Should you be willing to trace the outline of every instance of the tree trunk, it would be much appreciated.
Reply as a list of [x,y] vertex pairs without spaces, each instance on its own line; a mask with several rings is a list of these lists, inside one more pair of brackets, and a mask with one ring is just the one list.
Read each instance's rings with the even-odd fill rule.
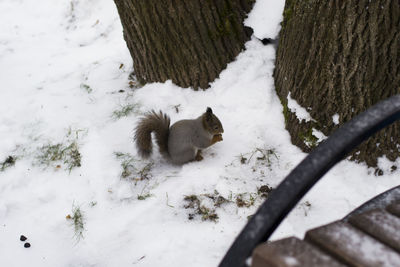
[[[292,142],[305,151],[310,151],[317,142],[314,129],[319,130],[327,136],[335,129],[372,105],[381,100],[400,93],[400,0],[354,0],[350,1],[334,0],[311,0],[307,1],[287,0],[282,24],[274,74],[276,89],[284,108],[286,127],[292,136]],[[370,166],[377,167],[377,158],[383,155],[393,161],[399,156],[400,140],[400,124],[397,123],[372,137],[352,155],[353,159],[366,162]],[[295,100],[310,113],[313,120],[307,121],[298,119],[293,111],[288,106],[288,93]],[[339,119],[339,124],[335,124],[335,117]]]
[[243,21],[252,7],[255,0],[206,0],[202,1],[196,0],[114,0],[116,4],[124,30],[124,37],[134,62],[134,68],[136,76],[140,82],[163,82],[170,79],[176,84],[182,87],[189,87],[206,89],[209,85],[219,74],[238,54],[244,47],[244,43],[249,39],[251,32],[248,28],[243,26]]

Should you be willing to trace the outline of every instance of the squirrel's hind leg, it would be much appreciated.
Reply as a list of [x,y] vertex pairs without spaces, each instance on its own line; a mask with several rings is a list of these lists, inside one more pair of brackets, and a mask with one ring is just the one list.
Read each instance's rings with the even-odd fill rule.
[[199,161],[203,160],[203,156],[201,154],[202,150],[199,149],[197,152],[196,157],[195,155],[195,160],[198,161]]
[[172,162],[179,165],[192,161],[196,160],[196,149],[192,148],[185,148],[187,149],[177,151],[177,150],[170,151],[170,154]]

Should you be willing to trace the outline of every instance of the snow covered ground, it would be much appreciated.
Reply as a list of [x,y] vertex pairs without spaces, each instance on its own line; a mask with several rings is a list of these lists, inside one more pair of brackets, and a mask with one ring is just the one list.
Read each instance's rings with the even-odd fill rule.
[[[284,127],[282,108],[273,87],[274,47],[262,45],[256,38],[248,42],[245,50],[221,74],[208,91],[197,92],[177,87],[170,82],[150,84],[140,88],[129,74],[133,71],[131,59],[122,36],[122,29],[114,3],[110,0],[73,0],[65,1],[1,0],[0,6],[0,266],[216,266],[239,232],[263,200],[261,189],[276,186],[306,155],[290,143],[290,138]],[[380,163],[386,174],[378,177],[365,166],[345,161],[329,172],[298,205],[274,234],[273,239],[293,235],[301,237],[307,229],[340,218],[368,199],[398,184],[399,171],[389,172],[391,164],[382,159]],[[195,118],[205,111],[207,106],[211,106],[224,125],[224,141],[204,151],[204,160],[179,167],[169,165],[156,152],[148,162],[138,159],[132,139],[134,126],[141,114],[151,109],[161,109],[171,116],[172,122],[185,118]],[[258,38],[276,37],[284,1],[258,1],[245,24],[253,27]],[[32,246],[26,249],[19,239],[22,233]]]

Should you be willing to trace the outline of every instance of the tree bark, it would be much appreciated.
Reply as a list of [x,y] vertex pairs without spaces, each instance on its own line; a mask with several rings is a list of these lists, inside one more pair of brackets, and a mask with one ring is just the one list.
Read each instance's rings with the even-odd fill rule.
[[[400,92],[400,0],[354,0],[350,1],[334,0],[311,0],[305,1],[287,0],[285,8],[277,54],[274,76],[276,89],[284,108],[286,127],[291,134],[292,142],[305,151],[310,151],[317,142],[313,129],[319,130],[327,136],[342,124],[377,102]],[[400,123],[396,123],[372,137],[352,154],[352,159],[365,162],[370,166],[377,167],[377,157],[385,155],[393,161],[399,156],[400,140]],[[313,119],[307,122],[299,120],[287,105],[289,92],[291,97],[309,112]],[[334,124],[333,115],[339,117],[339,124]]]
[[114,0],[118,10],[124,31],[124,37],[134,62],[134,69],[136,76],[141,83],[154,82],[163,82],[169,79],[174,83],[182,87],[189,87],[207,89],[209,85],[219,74],[238,54],[244,48],[244,44],[249,38],[252,32],[247,28],[243,26],[243,21],[252,7],[255,0],[206,0],[202,1],[196,0]]

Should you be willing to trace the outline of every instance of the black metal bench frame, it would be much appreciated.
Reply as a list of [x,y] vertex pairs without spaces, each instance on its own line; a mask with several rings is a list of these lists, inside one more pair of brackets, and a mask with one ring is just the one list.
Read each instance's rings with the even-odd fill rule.
[[340,161],[361,143],[373,134],[394,122],[400,119],[400,95],[396,95],[375,105],[346,123],[320,144],[286,177],[276,189],[272,191],[268,198],[251,218],[234,242],[219,265],[221,267],[242,267],[246,266],[246,261],[256,246],[262,242],[267,241],[270,236],[286,216],[309,190],[330,168]]

